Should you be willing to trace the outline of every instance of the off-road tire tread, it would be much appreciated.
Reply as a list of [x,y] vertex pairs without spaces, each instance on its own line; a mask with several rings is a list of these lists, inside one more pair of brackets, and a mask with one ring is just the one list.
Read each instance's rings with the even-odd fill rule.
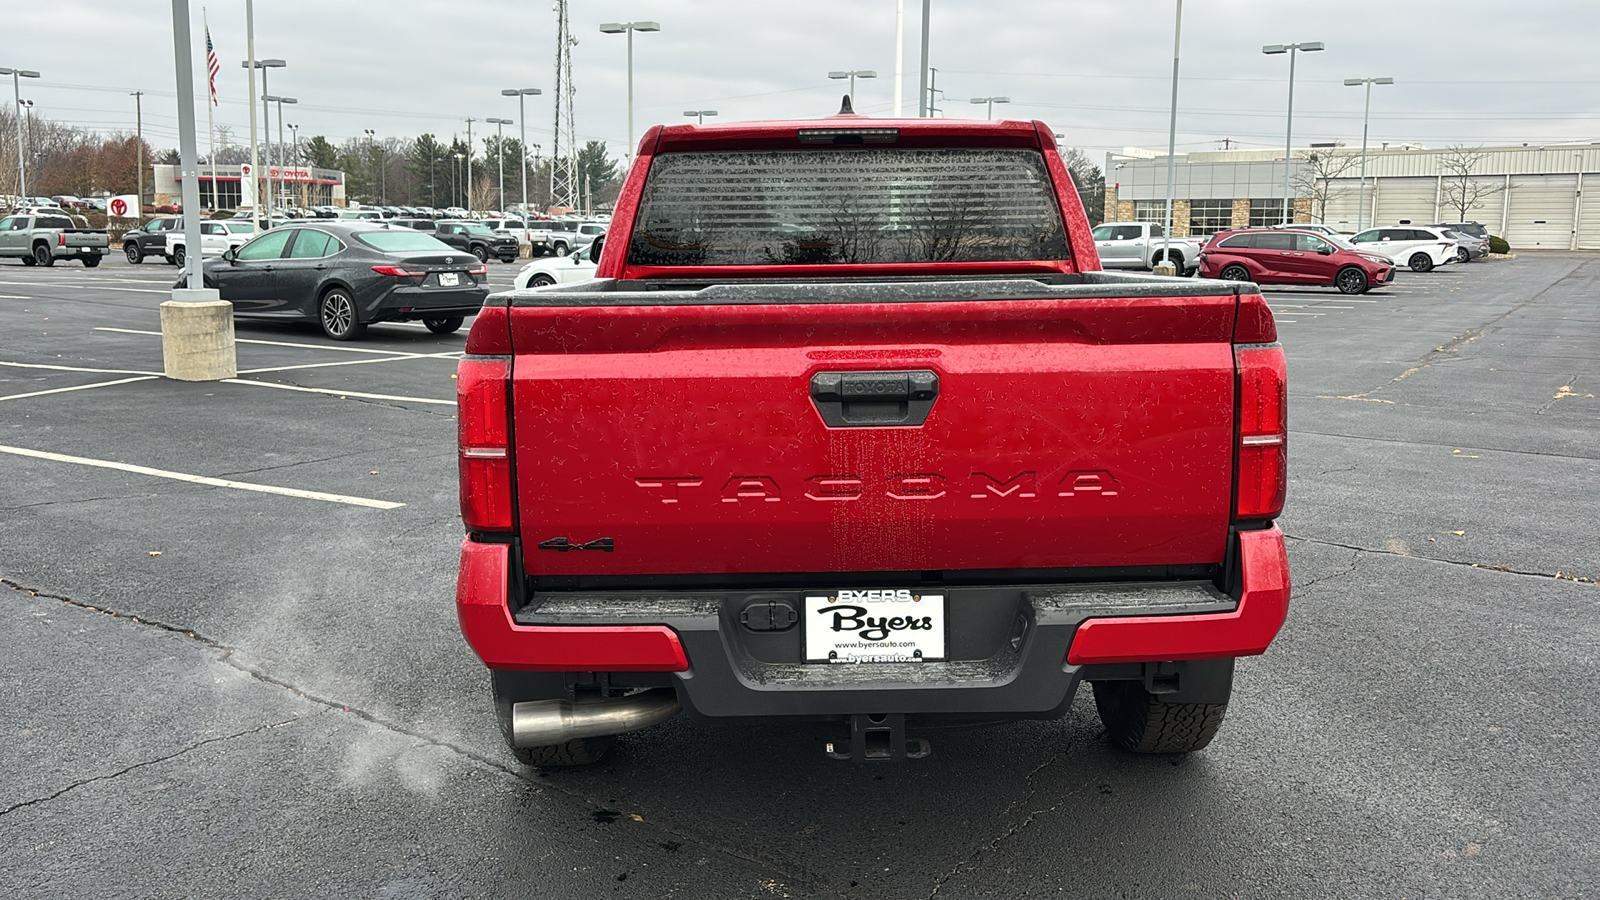
[[1147,691],[1138,682],[1096,682],[1094,686],[1096,706],[1113,744],[1129,752],[1145,754],[1187,753],[1204,749],[1214,738],[1224,719],[1228,704],[1165,703]]
[[580,738],[562,744],[512,749],[513,755],[524,764],[539,767],[570,767],[588,765],[598,762],[616,741],[614,735],[591,738]]

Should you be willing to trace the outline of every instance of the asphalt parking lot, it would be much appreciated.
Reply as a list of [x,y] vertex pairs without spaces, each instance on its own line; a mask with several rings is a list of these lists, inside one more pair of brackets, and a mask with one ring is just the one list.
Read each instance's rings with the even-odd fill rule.
[[[466,333],[438,337],[418,325],[378,325],[356,344],[331,343],[314,328],[239,324],[239,379],[190,385],[162,379],[158,311],[176,270],[112,258],[97,269],[0,267],[0,678],[7,689],[0,734],[0,896],[715,897],[1591,897],[1600,895],[1600,626],[1600,525],[1594,491],[1600,468],[1600,255],[1544,253],[1400,276],[1395,285],[1353,298],[1328,289],[1269,290],[1291,366],[1291,482],[1285,518],[1296,589],[1287,627],[1266,656],[1241,663],[1228,719],[1212,747],[1183,759],[1129,757],[1106,746],[1086,691],[1066,720],[937,733],[928,761],[857,767],[824,758],[825,730],[766,722],[709,727],[679,719],[623,739],[599,767],[539,773],[519,768],[502,747],[481,666],[459,635],[452,605],[457,547],[452,371]],[[490,264],[491,280],[507,287],[518,266]]]

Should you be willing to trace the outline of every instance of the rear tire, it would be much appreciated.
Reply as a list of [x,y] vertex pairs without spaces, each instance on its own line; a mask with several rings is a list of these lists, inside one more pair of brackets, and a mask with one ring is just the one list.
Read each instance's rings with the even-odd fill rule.
[[1416,253],[1409,259],[1408,264],[1412,271],[1420,273],[1424,273],[1430,271],[1434,268],[1434,264],[1430,256],[1425,253]]
[[1365,293],[1369,287],[1369,282],[1365,273],[1357,267],[1350,266],[1339,271],[1335,279],[1335,284],[1342,293],[1351,294]]
[[554,279],[550,276],[545,274],[540,274],[532,277],[529,283],[529,287],[542,287],[552,285],[556,283]]
[[172,264],[180,268],[184,267],[186,260],[186,247],[179,246],[170,257]]
[[137,265],[141,263],[143,259],[143,255],[137,243],[130,242],[124,245],[124,252],[127,260],[130,264]]
[[1469,251],[1464,248],[1458,248],[1456,255],[1457,262],[1462,263],[1470,262],[1472,257]]
[[1145,689],[1142,683],[1134,681],[1093,682],[1096,707],[1111,742],[1123,750],[1144,754],[1188,753],[1202,749],[1210,743],[1223,721],[1227,707],[1227,703],[1165,703]]
[[85,268],[96,268],[100,263],[102,258],[98,255],[91,255],[87,256],[81,257],[81,261]]
[[32,256],[35,265],[45,267],[51,267],[54,263],[54,257],[50,248],[44,244],[38,244],[33,247]]
[[366,326],[360,320],[355,304],[350,294],[342,288],[335,287],[324,293],[318,304],[318,318],[324,332],[329,337],[335,340],[346,341],[354,340],[364,332]]
[[592,738],[580,738],[563,744],[523,748],[512,748],[513,755],[524,764],[541,767],[568,767],[588,765],[598,762],[615,743],[615,735]]
[[453,317],[439,317],[423,318],[423,324],[431,333],[443,335],[453,333],[461,327],[465,317],[455,316]]
[[24,266],[29,267],[36,265],[35,259],[31,253],[21,258],[21,261]]
[[1242,265],[1233,264],[1223,268],[1218,276],[1220,280],[1231,281],[1251,281],[1249,271]]

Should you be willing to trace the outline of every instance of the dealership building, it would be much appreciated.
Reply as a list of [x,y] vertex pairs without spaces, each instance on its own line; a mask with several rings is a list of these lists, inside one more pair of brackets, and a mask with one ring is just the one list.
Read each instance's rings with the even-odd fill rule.
[[[1475,148],[1465,194],[1475,198],[1465,218],[1506,239],[1514,249],[1600,249],[1600,144],[1577,144]],[[1376,225],[1461,221],[1450,201],[1453,174],[1447,165],[1461,154],[1413,145],[1368,148],[1364,195],[1360,188],[1358,147],[1335,145],[1295,150],[1289,175],[1295,222],[1322,222],[1347,233]],[[1285,176],[1284,151],[1225,150],[1184,154],[1174,157],[1174,236],[1207,235],[1223,229],[1276,224],[1283,220]],[[1105,221],[1164,221],[1167,155],[1130,147],[1107,155]],[[1319,177],[1341,166],[1315,166],[1306,159],[1312,154],[1333,154],[1352,158],[1353,164],[1335,177]],[[1586,177],[1595,189],[1585,197]]]
[[[270,168],[275,203],[299,206],[346,206],[343,171],[310,167],[274,167]],[[201,164],[199,174],[200,202],[203,209],[236,209],[249,204],[242,195],[250,165],[217,165]],[[154,206],[177,206],[182,204],[182,188],[178,165],[153,165]],[[267,189],[267,167],[263,166],[256,180],[256,196],[264,196]]]

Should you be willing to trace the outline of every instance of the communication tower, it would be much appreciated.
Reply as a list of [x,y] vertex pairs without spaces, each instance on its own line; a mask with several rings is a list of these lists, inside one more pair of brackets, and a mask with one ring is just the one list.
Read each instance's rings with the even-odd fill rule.
[[552,206],[577,209],[579,189],[576,158],[577,150],[573,112],[575,91],[572,79],[572,49],[579,42],[571,32],[568,10],[568,0],[555,0],[553,8],[558,17],[557,47],[555,81],[555,122],[552,152],[551,185]]

